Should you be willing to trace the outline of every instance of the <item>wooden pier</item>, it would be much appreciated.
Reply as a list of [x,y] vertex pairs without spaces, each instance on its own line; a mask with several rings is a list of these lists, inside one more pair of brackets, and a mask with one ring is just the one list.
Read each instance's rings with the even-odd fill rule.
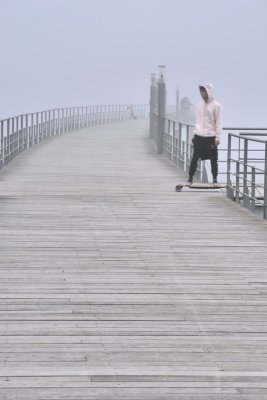
[[174,192],[175,185],[186,176],[154,151],[148,136],[148,128],[145,122],[133,120],[70,132],[47,140],[20,155],[0,171],[0,400],[257,400],[267,400],[267,223],[226,198],[221,190],[207,190]]

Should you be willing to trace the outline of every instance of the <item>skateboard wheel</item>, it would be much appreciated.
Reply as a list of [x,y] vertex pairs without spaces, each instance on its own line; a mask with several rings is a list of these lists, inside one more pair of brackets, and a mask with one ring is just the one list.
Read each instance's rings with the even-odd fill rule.
[[182,186],[181,185],[177,185],[175,188],[176,192],[181,192],[182,188]]

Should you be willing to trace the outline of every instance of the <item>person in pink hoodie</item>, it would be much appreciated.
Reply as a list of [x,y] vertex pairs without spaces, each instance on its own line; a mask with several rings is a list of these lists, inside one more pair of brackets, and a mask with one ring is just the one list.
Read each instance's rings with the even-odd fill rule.
[[209,159],[211,162],[211,168],[213,179],[213,184],[217,186],[218,164],[218,151],[217,147],[220,143],[222,130],[222,117],[223,109],[220,103],[214,99],[213,90],[213,85],[211,84],[199,85],[200,94],[203,100],[197,105],[196,120],[193,140],[192,138],[194,153],[190,165],[189,172],[188,185],[192,185],[195,172],[197,168],[198,159],[204,160]]

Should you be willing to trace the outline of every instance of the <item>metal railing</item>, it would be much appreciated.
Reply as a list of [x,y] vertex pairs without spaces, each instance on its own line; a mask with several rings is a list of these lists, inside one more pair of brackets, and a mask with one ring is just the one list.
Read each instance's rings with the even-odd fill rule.
[[[224,147],[219,146],[218,153],[219,172],[218,177],[219,182],[226,185],[226,193],[227,197],[260,216],[267,219],[267,128],[226,128],[222,129],[228,132],[228,144]],[[172,118],[166,117],[165,120],[163,136],[163,153],[167,157],[176,165],[188,173],[193,151],[192,139],[193,135],[193,125],[176,120]],[[210,177],[209,164],[204,161],[199,161],[196,173],[196,178],[202,182],[208,182]],[[237,135],[228,131],[238,131]]]
[[[188,173],[191,159],[193,152],[193,146],[192,142],[193,132],[194,125],[185,122],[179,121],[171,117],[165,117],[165,127],[163,135],[163,151],[164,155],[172,161],[176,165]],[[208,176],[206,167],[205,162],[200,161],[197,168],[196,173],[196,177],[199,181],[204,182],[208,182]]]
[[228,132],[227,173],[227,196],[231,199],[244,207],[261,216],[265,219],[267,218],[267,128],[231,128],[227,128],[227,130],[238,131],[238,134]]
[[70,131],[93,126],[98,124],[115,122],[130,119],[142,119],[148,117],[148,105],[101,105],[99,106],[89,106],[54,109],[11,117],[0,121],[0,168],[9,162],[20,153],[25,150],[36,145],[49,137],[64,133]]

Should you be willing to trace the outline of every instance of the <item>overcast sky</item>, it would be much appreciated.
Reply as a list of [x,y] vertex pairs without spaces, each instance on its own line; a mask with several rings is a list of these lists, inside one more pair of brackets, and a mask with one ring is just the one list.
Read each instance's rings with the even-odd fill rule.
[[223,105],[225,114],[224,125],[261,126],[267,127],[267,0],[262,0],[0,0],[1,103],[0,118],[52,108],[84,105],[145,103],[149,102],[149,87],[150,73],[157,71],[158,64],[167,64],[166,79],[168,91],[168,103],[174,103],[176,84],[180,87],[181,96],[188,96],[193,103],[199,102],[198,84],[208,82],[214,83],[216,97]]

